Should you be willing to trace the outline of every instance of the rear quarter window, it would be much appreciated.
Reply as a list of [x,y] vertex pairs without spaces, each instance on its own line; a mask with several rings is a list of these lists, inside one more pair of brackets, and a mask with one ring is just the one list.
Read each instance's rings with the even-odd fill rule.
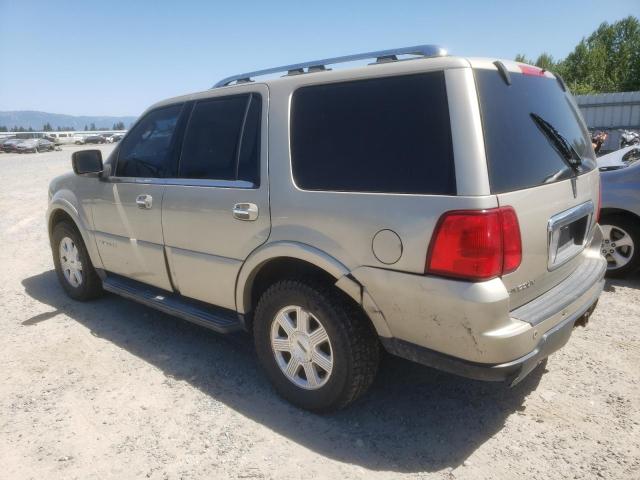
[[443,71],[422,74],[363,80],[303,87],[294,92],[292,101],[291,124],[291,151],[293,178],[300,189],[315,190],[454,195],[456,190],[448,105]]

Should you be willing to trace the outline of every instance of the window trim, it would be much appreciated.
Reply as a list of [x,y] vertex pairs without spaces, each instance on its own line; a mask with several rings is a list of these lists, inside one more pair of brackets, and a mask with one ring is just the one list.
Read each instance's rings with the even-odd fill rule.
[[[198,186],[224,188],[249,189],[259,189],[262,183],[262,144],[263,130],[262,125],[264,104],[264,98],[261,92],[250,90],[252,91],[242,92],[203,98],[190,102],[189,111],[184,113],[188,117],[180,134],[180,142],[175,171],[176,177],[166,178],[166,185]],[[198,103],[214,102],[235,97],[246,97],[246,102],[235,154],[235,180],[219,179],[200,179],[179,177],[180,167],[182,160],[183,144],[190,125],[193,113]],[[254,96],[260,97],[260,107],[258,121],[259,136],[257,143],[258,178],[259,182],[257,184],[244,180],[237,179],[246,123],[252,101]]]
[[173,186],[185,186],[208,187],[212,187],[234,189],[257,189],[252,182],[241,180],[234,181],[220,180],[198,179],[166,178],[142,177],[113,177],[109,180],[113,183],[130,183]]
[[[411,71],[388,75],[375,75],[352,79],[342,79],[309,83],[298,85],[289,92],[287,104],[287,123],[289,170],[290,179],[293,186],[298,192],[312,193],[362,195],[422,196],[427,197],[453,197],[461,195],[458,185],[458,179],[453,131],[452,113],[447,75],[448,69],[436,68],[419,71]],[[451,145],[451,155],[455,192],[450,194],[422,193],[390,192],[317,189],[306,189],[299,186],[295,179],[293,163],[293,150],[292,146],[293,138],[292,132],[293,122],[293,107],[295,94],[302,89],[331,85],[352,83],[412,76],[418,76],[438,72],[443,75],[445,97],[448,114],[449,138]]]
[[117,170],[120,159],[121,147],[126,139],[143,120],[153,113],[180,105],[181,107],[176,123],[176,126],[173,133],[169,148],[170,155],[169,164],[171,167],[175,167],[175,153],[174,151],[177,138],[177,134],[180,127],[180,123],[185,113],[185,108],[189,102],[179,102],[154,108],[149,110],[139,117],[132,127],[128,130],[124,137],[118,142],[117,151],[117,155],[113,163],[113,166],[109,174],[109,181],[113,181],[119,183],[152,183],[147,181],[143,182],[137,182],[138,178],[147,180],[156,179],[163,179],[169,177],[126,177],[117,175]]

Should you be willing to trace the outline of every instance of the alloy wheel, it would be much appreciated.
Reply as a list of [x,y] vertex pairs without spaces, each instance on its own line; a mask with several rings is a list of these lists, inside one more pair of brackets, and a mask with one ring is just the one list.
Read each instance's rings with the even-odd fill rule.
[[69,237],[63,237],[60,242],[59,249],[60,266],[65,278],[70,285],[75,288],[79,287],[82,283],[83,279],[82,265],[78,248],[74,241]]
[[333,369],[333,352],[327,331],[317,317],[302,307],[292,305],[283,308],[278,312],[272,322],[270,339],[272,350],[279,368],[289,381],[304,389],[311,390],[319,389],[326,384],[330,377]]
[[633,257],[635,248],[634,241],[630,234],[619,226],[611,225],[601,225],[603,236],[603,240],[601,246],[601,252],[608,262],[607,269],[612,270],[620,269],[629,263]]

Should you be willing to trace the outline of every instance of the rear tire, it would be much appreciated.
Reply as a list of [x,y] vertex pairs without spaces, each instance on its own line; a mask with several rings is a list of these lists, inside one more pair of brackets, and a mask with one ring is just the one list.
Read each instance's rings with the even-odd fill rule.
[[379,343],[375,332],[361,311],[330,286],[298,280],[285,280],[273,284],[261,297],[255,311],[253,326],[255,346],[260,363],[279,394],[294,405],[304,409],[319,412],[334,411],[349,405],[368,389],[376,375],[379,361]]
[[84,301],[96,298],[103,293],[102,283],[93,266],[81,236],[75,226],[63,221],[54,226],[51,237],[51,244],[55,269],[60,283],[68,296],[75,300]]
[[607,276],[612,277],[622,277],[634,272],[640,268],[640,227],[634,219],[622,214],[611,214],[603,217],[600,221],[600,225],[603,231],[604,240],[601,246],[601,252],[608,261],[607,272]]

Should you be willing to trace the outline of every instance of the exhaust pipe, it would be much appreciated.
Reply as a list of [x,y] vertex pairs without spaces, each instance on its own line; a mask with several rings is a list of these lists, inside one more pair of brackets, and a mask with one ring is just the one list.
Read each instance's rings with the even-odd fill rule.
[[574,328],[578,326],[582,327],[586,327],[588,323],[590,317],[596,307],[598,302],[596,301],[587,311],[574,322]]

